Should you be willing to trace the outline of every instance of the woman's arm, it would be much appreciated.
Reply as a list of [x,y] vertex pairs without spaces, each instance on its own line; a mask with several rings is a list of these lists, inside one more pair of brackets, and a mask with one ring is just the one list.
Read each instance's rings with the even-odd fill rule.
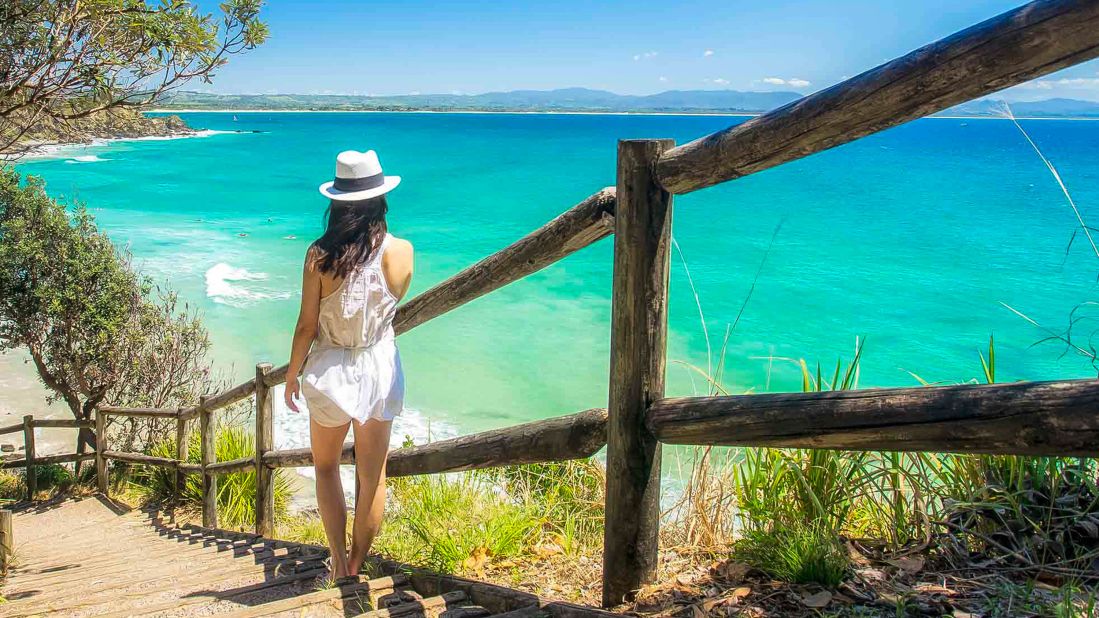
[[317,270],[314,250],[311,248],[307,253],[303,270],[302,297],[298,320],[294,333],[284,396],[287,407],[296,412],[300,411],[293,399],[301,394],[298,378],[306,357],[317,334],[321,293],[321,278]]

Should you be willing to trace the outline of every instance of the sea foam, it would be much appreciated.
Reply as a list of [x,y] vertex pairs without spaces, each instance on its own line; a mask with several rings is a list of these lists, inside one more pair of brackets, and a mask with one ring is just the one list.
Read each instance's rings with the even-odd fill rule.
[[68,163],[74,164],[78,163],[87,163],[108,161],[110,159],[105,159],[95,155],[77,155],[79,156],[74,156],[65,161]]
[[266,281],[268,277],[266,273],[250,271],[244,268],[235,267],[223,262],[208,269],[205,274],[206,294],[213,302],[238,307],[244,307],[261,300],[289,298],[290,294],[286,292],[276,292],[256,287],[248,282]]

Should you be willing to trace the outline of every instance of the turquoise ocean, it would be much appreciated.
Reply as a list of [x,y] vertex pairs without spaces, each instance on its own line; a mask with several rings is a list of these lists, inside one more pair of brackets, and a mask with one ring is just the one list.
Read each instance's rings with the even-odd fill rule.
[[[716,366],[724,335],[751,294],[726,348],[724,385],[732,392],[800,390],[801,374],[796,358],[831,369],[864,341],[860,386],[916,386],[915,374],[930,382],[960,383],[982,375],[978,355],[994,333],[999,380],[1070,378],[1096,375],[1090,361],[1053,342],[1034,345],[1048,334],[1003,307],[1008,304],[1055,331],[1064,331],[1073,308],[1098,298],[1099,260],[1082,237],[1066,250],[1078,223],[1052,176],[1011,122],[997,119],[925,119],[744,179],[674,199],[668,383],[670,394],[706,394],[706,381],[689,367]],[[669,137],[683,143],[746,118],[709,116],[355,113],[182,113],[190,126],[213,130],[197,138],[116,142],[62,150],[54,158],[22,162],[20,171],[44,177],[51,195],[85,203],[114,241],[130,250],[141,270],[173,287],[203,315],[212,336],[216,366],[246,380],[257,361],[285,362],[298,306],[302,259],[309,242],[319,234],[326,203],[315,188],[332,176],[337,151],[376,148],[387,172],[404,178],[390,200],[390,230],[414,243],[418,256],[412,294],[419,293],[541,225],[600,188],[613,184],[617,138]],[[419,327],[399,339],[407,380],[409,413],[397,431],[420,437],[466,433],[605,405],[607,395],[612,240],[607,239],[545,270]],[[1056,166],[1084,215],[1099,221],[1099,122],[1025,119],[1022,124]],[[280,444],[304,445],[304,419],[279,418]],[[1085,347],[1091,330],[1085,321],[1073,333]]]

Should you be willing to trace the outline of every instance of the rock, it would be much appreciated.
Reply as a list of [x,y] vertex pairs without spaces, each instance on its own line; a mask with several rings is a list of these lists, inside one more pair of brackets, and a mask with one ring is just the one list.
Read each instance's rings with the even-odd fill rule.
[[147,117],[136,109],[122,108],[97,113],[84,118],[68,121],[59,121],[49,118],[40,120],[24,134],[17,148],[33,144],[76,144],[87,143],[96,139],[107,139],[180,136],[196,133],[179,116]]

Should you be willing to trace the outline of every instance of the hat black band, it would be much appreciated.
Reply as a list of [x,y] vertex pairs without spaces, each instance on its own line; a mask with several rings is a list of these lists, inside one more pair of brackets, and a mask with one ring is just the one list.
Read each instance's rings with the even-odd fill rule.
[[379,173],[374,175],[360,178],[345,178],[335,177],[332,187],[338,191],[349,192],[361,191],[381,187],[384,183],[384,173]]

